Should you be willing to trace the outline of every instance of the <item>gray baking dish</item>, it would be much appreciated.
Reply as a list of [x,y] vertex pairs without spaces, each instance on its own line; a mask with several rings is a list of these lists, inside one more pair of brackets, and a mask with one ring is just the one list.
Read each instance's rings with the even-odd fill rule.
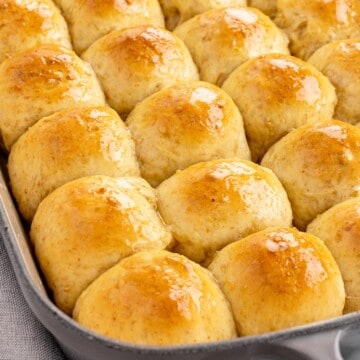
[[112,340],[85,329],[59,310],[52,302],[48,296],[35,262],[25,229],[18,214],[7,185],[5,166],[2,166],[0,176],[0,233],[4,242],[17,278],[25,298],[35,315],[40,321],[53,335],[68,358],[75,360],[98,360],[102,359],[115,360],[151,360],[168,359],[173,360],[256,359],[268,360],[279,359],[304,360],[339,360],[344,358],[359,359],[360,355],[352,356],[349,344],[349,339],[360,347],[360,334],[357,330],[360,326],[360,313],[353,313],[330,320],[290,329],[266,334],[258,336],[244,337],[229,341],[218,342],[184,346],[162,347],[137,346]]

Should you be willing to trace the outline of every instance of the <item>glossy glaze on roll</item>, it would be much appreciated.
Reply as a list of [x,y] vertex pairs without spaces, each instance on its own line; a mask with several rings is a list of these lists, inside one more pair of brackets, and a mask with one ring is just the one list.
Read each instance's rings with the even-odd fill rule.
[[269,228],[263,231],[258,232],[229,245],[217,253],[209,268],[217,279],[221,288],[231,304],[239,335],[256,335],[340,316],[344,306],[345,297],[344,284],[337,264],[329,251],[322,241],[313,235],[302,233],[294,228]]
[[194,82],[181,82],[154,94],[138,104],[128,117],[126,121],[133,135],[136,145],[136,150],[142,176],[154,186],[171,176],[179,169],[183,169],[195,163],[216,158],[237,157],[241,159],[250,160],[250,155],[243,127],[242,117],[232,100],[224,91],[209,83],[193,81]]
[[335,111],[335,118],[354,124],[360,121],[360,58],[360,39],[350,39],[333,42],[322,47],[315,52],[310,58],[308,62],[320,70],[324,75],[328,77],[336,89],[338,101]]
[[148,251],[136,254],[123,260],[92,283],[79,298],[73,313],[74,319],[82,325],[111,338],[135,344],[160,346],[199,343],[204,342],[226,340],[236,337],[236,331],[234,321],[228,303],[211,274],[205,269],[178,254],[162,251]]
[[19,52],[33,47],[37,45],[49,43],[60,45],[71,48],[71,43],[68,31],[67,25],[58,8],[49,0],[0,0],[0,63],[9,57]]
[[106,107],[92,107],[90,108],[77,108],[56,113],[40,120],[25,133],[13,146],[9,156],[8,167],[12,191],[18,204],[20,212],[26,220],[31,221],[39,204],[44,197],[56,188],[65,183],[80,177],[92,175],[125,176],[140,176],[138,164],[135,154],[135,146],[129,131],[115,111]]
[[246,0],[199,0],[195,1],[191,0],[159,0],[161,6],[165,17],[166,27],[170,30],[174,30],[177,26],[181,24],[185,21],[191,18],[208,10],[218,8],[236,6],[246,6],[247,2]]
[[291,202],[294,215],[294,223],[299,229],[304,230],[309,222],[313,220],[316,216],[336,204],[350,198],[360,195],[360,129],[344,122],[335,121],[306,125],[291,132],[270,148],[260,164],[273,170],[285,188]]
[[332,119],[336,102],[335,90],[329,80],[314,67],[294,57],[278,54],[267,54],[248,61],[237,68],[224,83],[222,88],[232,97],[243,116],[245,128],[251,152],[253,161],[258,162],[269,148],[285,134],[307,123],[319,122]]
[[84,51],[94,42],[101,37],[114,30],[124,29],[129,27],[146,24],[158,26],[164,26],[164,20],[158,0],[133,0],[131,1],[117,0],[54,0],[60,6],[69,25],[75,50],[80,54]]
[[17,54],[0,64],[0,96],[1,100],[0,127],[5,148],[9,150],[14,142],[32,125],[42,118],[58,111],[79,106],[100,106],[105,105],[104,95],[95,74],[89,65],[77,57],[75,53],[67,49],[53,45],[44,45]]
[[360,311],[360,215],[360,198],[354,198],[336,205],[320,215],[308,225],[307,232],[315,235],[324,241],[338,264],[344,280],[346,293],[345,312]]
[[155,192],[142,178],[115,178],[103,176],[93,176],[79,179],[68,183],[58,188],[42,201],[36,213],[31,228],[31,237],[39,264],[58,307],[66,313],[71,314],[76,299],[87,286],[100,275],[123,258],[141,250],[166,248],[172,241],[171,235],[158,215],[155,206]]
[[286,37],[268,17],[255,8],[239,7],[221,8],[220,9],[210,10],[187,21],[175,29],[175,33],[183,40],[189,49],[199,70],[201,80],[207,81],[215,84],[220,85],[234,69],[249,59],[267,53],[281,53],[288,54],[287,41]]
[[150,26],[140,26],[112,32],[97,41],[83,54],[83,58],[92,65],[102,83],[108,102],[124,119],[137,103],[154,93],[181,80],[198,80],[198,73],[196,67],[187,48],[181,40],[171,33],[163,28]]
[[324,45],[333,41],[350,38],[356,38],[360,37],[360,2],[356,0],[277,0],[277,15],[274,22],[287,33],[290,41],[289,45],[292,54],[306,60],[319,48]]
[[215,252],[230,243],[250,234],[270,226],[291,226],[292,214],[290,204],[284,189],[272,171],[248,161],[236,159],[221,159],[195,164],[173,175],[158,186],[158,202],[159,210],[164,220],[171,228],[176,243],[174,250],[187,256],[191,259],[198,262],[207,262]]

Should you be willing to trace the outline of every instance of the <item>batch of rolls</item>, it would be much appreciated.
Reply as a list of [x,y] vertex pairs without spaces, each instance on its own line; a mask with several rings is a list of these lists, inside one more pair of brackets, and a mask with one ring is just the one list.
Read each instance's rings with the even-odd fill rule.
[[360,128],[355,125],[360,121],[360,0],[201,0],[197,1],[177,0],[0,0],[0,126],[3,151],[9,154],[8,167],[11,189],[23,219],[31,226],[30,237],[40,267],[52,297],[59,308],[87,328],[120,341],[150,345],[187,344],[230,339],[239,336],[254,335],[323,320],[360,309]]

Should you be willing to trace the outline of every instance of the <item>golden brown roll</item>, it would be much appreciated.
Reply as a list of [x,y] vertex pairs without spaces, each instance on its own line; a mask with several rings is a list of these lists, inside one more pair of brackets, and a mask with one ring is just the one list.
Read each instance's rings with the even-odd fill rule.
[[57,306],[67,314],[71,314],[76,299],[87,286],[100,275],[123,258],[141,250],[158,249],[166,248],[171,242],[171,235],[159,217],[154,206],[155,198],[155,191],[141,178],[115,178],[103,176],[91,176],[72,181],[58,188],[44,199],[39,206],[33,221],[30,234],[41,269],[52,292]]
[[296,56],[306,60],[320,47],[335,40],[360,37],[360,0],[277,0],[277,14],[274,22],[287,33],[290,41],[290,51]]
[[74,52],[55,45],[44,45],[17,54],[0,64],[0,97],[1,101],[0,126],[3,141],[6,149],[10,150],[13,143],[32,125],[40,119],[57,111],[72,108],[78,106],[100,106],[105,105],[104,95],[95,74],[89,64],[78,58]]
[[272,18],[274,18],[276,14],[277,8],[277,0],[248,0],[248,6],[252,7],[257,8],[263,12],[263,13]]
[[166,345],[187,344],[230,339],[236,337],[236,329],[229,305],[210,272],[181,255],[159,250],[141,252],[125,259],[102,275],[89,286],[78,299],[73,314],[74,319],[84,326],[103,335],[119,340],[132,343],[146,345]]
[[56,0],[55,2],[60,6],[68,23],[75,50],[80,54],[99,38],[112,31],[134,26],[146,24],[158,26],[164,26],[164,18],[158,0],[134,0],[130,1],[98,0]]
[[28,49],[41,44],[51,43],[71,48],[71,44],[66,23],[59,10],[51,0],[0,0],[0,63],[15,53]]
[[182,39],[188,47],[199,69],[201,79],[215,84],[220,85],[234,69],[249,59],[267,53],[281,53],[288,54],[287,42],[287,38],[276,26],[271,20],[257,9],[244,7],[231,7],[211,10],[196,16],[176,28],[174,32]]
[[213,85],[205,82],[192,81],[179,83],[155,93],[137,105],[127,118],[127,122],[136,143],[136,150],[142,176],[151,184],[155,186],[173,174],[179,169],[183,169],[195,163],[217,158],[236,157],[244,159],[250,159],[250,154],[245,135],[241,115],[232,100],[225,92]]
[[337,105],[335,109],[335,118],[354,124],[360,121],[360,77],[358,76],[360,63],[360,39],[350,39],[348,40],[341,40],[325,45],[319,49],[310,57],[308,61],[326,75],[335,87],[338,99]]
[[174,250],[187,256],[194,261],[205,263],[215,252],[230,243],[250,234],[271,226],[290,226],[292,219],[291,207],[285,191],[276,176],[268,169],[247,161],[236,159],[221,159],[195,164],[165,180],[158,188],[158,202],[159,210],[164,220],[171,228],[175,242]]
[[246,6],[247,2],[246,0],[199,0],[195,1],[189,0],[159,0],[161,6],[165,17],[166,26],[169,30],[173,30],[177,26],[181,24],[185,21],[199,14],[211,9],[226,7],[237,6]]
[[13,146],[9,156],[8,167],[11,187],[21,213],[27,221],[31,221],[39,204],[44,197],[56,188],[71,180],[90,175],[127,176],[140,176],[139,168],[135,154],[135,146],[129,131],[115,111],[106,107],[92,107],[90,108],[77,108],[56,113],[40,120],[25,133]]
[[216,254],[209,268],[217,279],[221,288],[230,302],[235,319],[239,335],[255,335],[327,319],[341,315],[344,306],[345,298],[344,284],[338,267],[330,252],[321,240],[310,234],[300,232],[294,228],[268,228],[229,245]]
[[348,312],[360,310],[360,198],[353,198],[345,201],[334,206],[320,215],[308,225],[307,232],[315,235],[324,241],[338,264],[345,284],[346,299],[344,312]]
[[223,85],[223,89],[232,97],[243,116],[246,133],[253,160],[257,162],[274,143],[289,132],[305,124],[333,119],[336,96],[334,88],[328,79],[312,66],[294,57],[278,54],[266,54],[254,59],[252,59],[241,65],[230,75]]
[[334,205],[347,199],[360,195],[360,129],[341,121],[332,121],[306,125],[291,132],[270,148],[260,164],[273,170],[285,188],[289,197],[294,215],[294,223],[299,229],[304,230],[309,222],[313,220],[316,216]]
[[135,105],[151,94],[175,83],[180,80],[198,80],[198,72],[189,52],[183,42],[170,32],[159,27],[147,26],[139,26],[110,33],[97,41],[83,54],[83,58],[92,65],[102,84],[109,104],[125,118]]

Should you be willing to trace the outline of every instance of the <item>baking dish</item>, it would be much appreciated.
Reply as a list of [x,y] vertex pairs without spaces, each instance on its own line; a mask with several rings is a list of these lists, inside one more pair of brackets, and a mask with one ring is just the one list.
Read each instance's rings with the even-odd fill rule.
[[0,176],[0,232],[22,291],[27,302],[37,318],[53,335],[68,358],[76,360],[96,360],[101,359],[116,360],[153,360],[162,359],[179,360],[188,359],[192,360],[235,359],[283,359],[304,360],[308,359],[323,360],[341,360],[346,352],[346,339],[360,327],[360,313],[354,313],[333,319],[308,325],[257,336],[244,337],[228,341],[182,346],[166,347],[158,347],[140,346],[123,343],[106,338],[82,327],[58,309],[49,298],[33,257],[30,243],[27,236],[27,232],[20,219],[8,188],[6,169],[3,161]]

